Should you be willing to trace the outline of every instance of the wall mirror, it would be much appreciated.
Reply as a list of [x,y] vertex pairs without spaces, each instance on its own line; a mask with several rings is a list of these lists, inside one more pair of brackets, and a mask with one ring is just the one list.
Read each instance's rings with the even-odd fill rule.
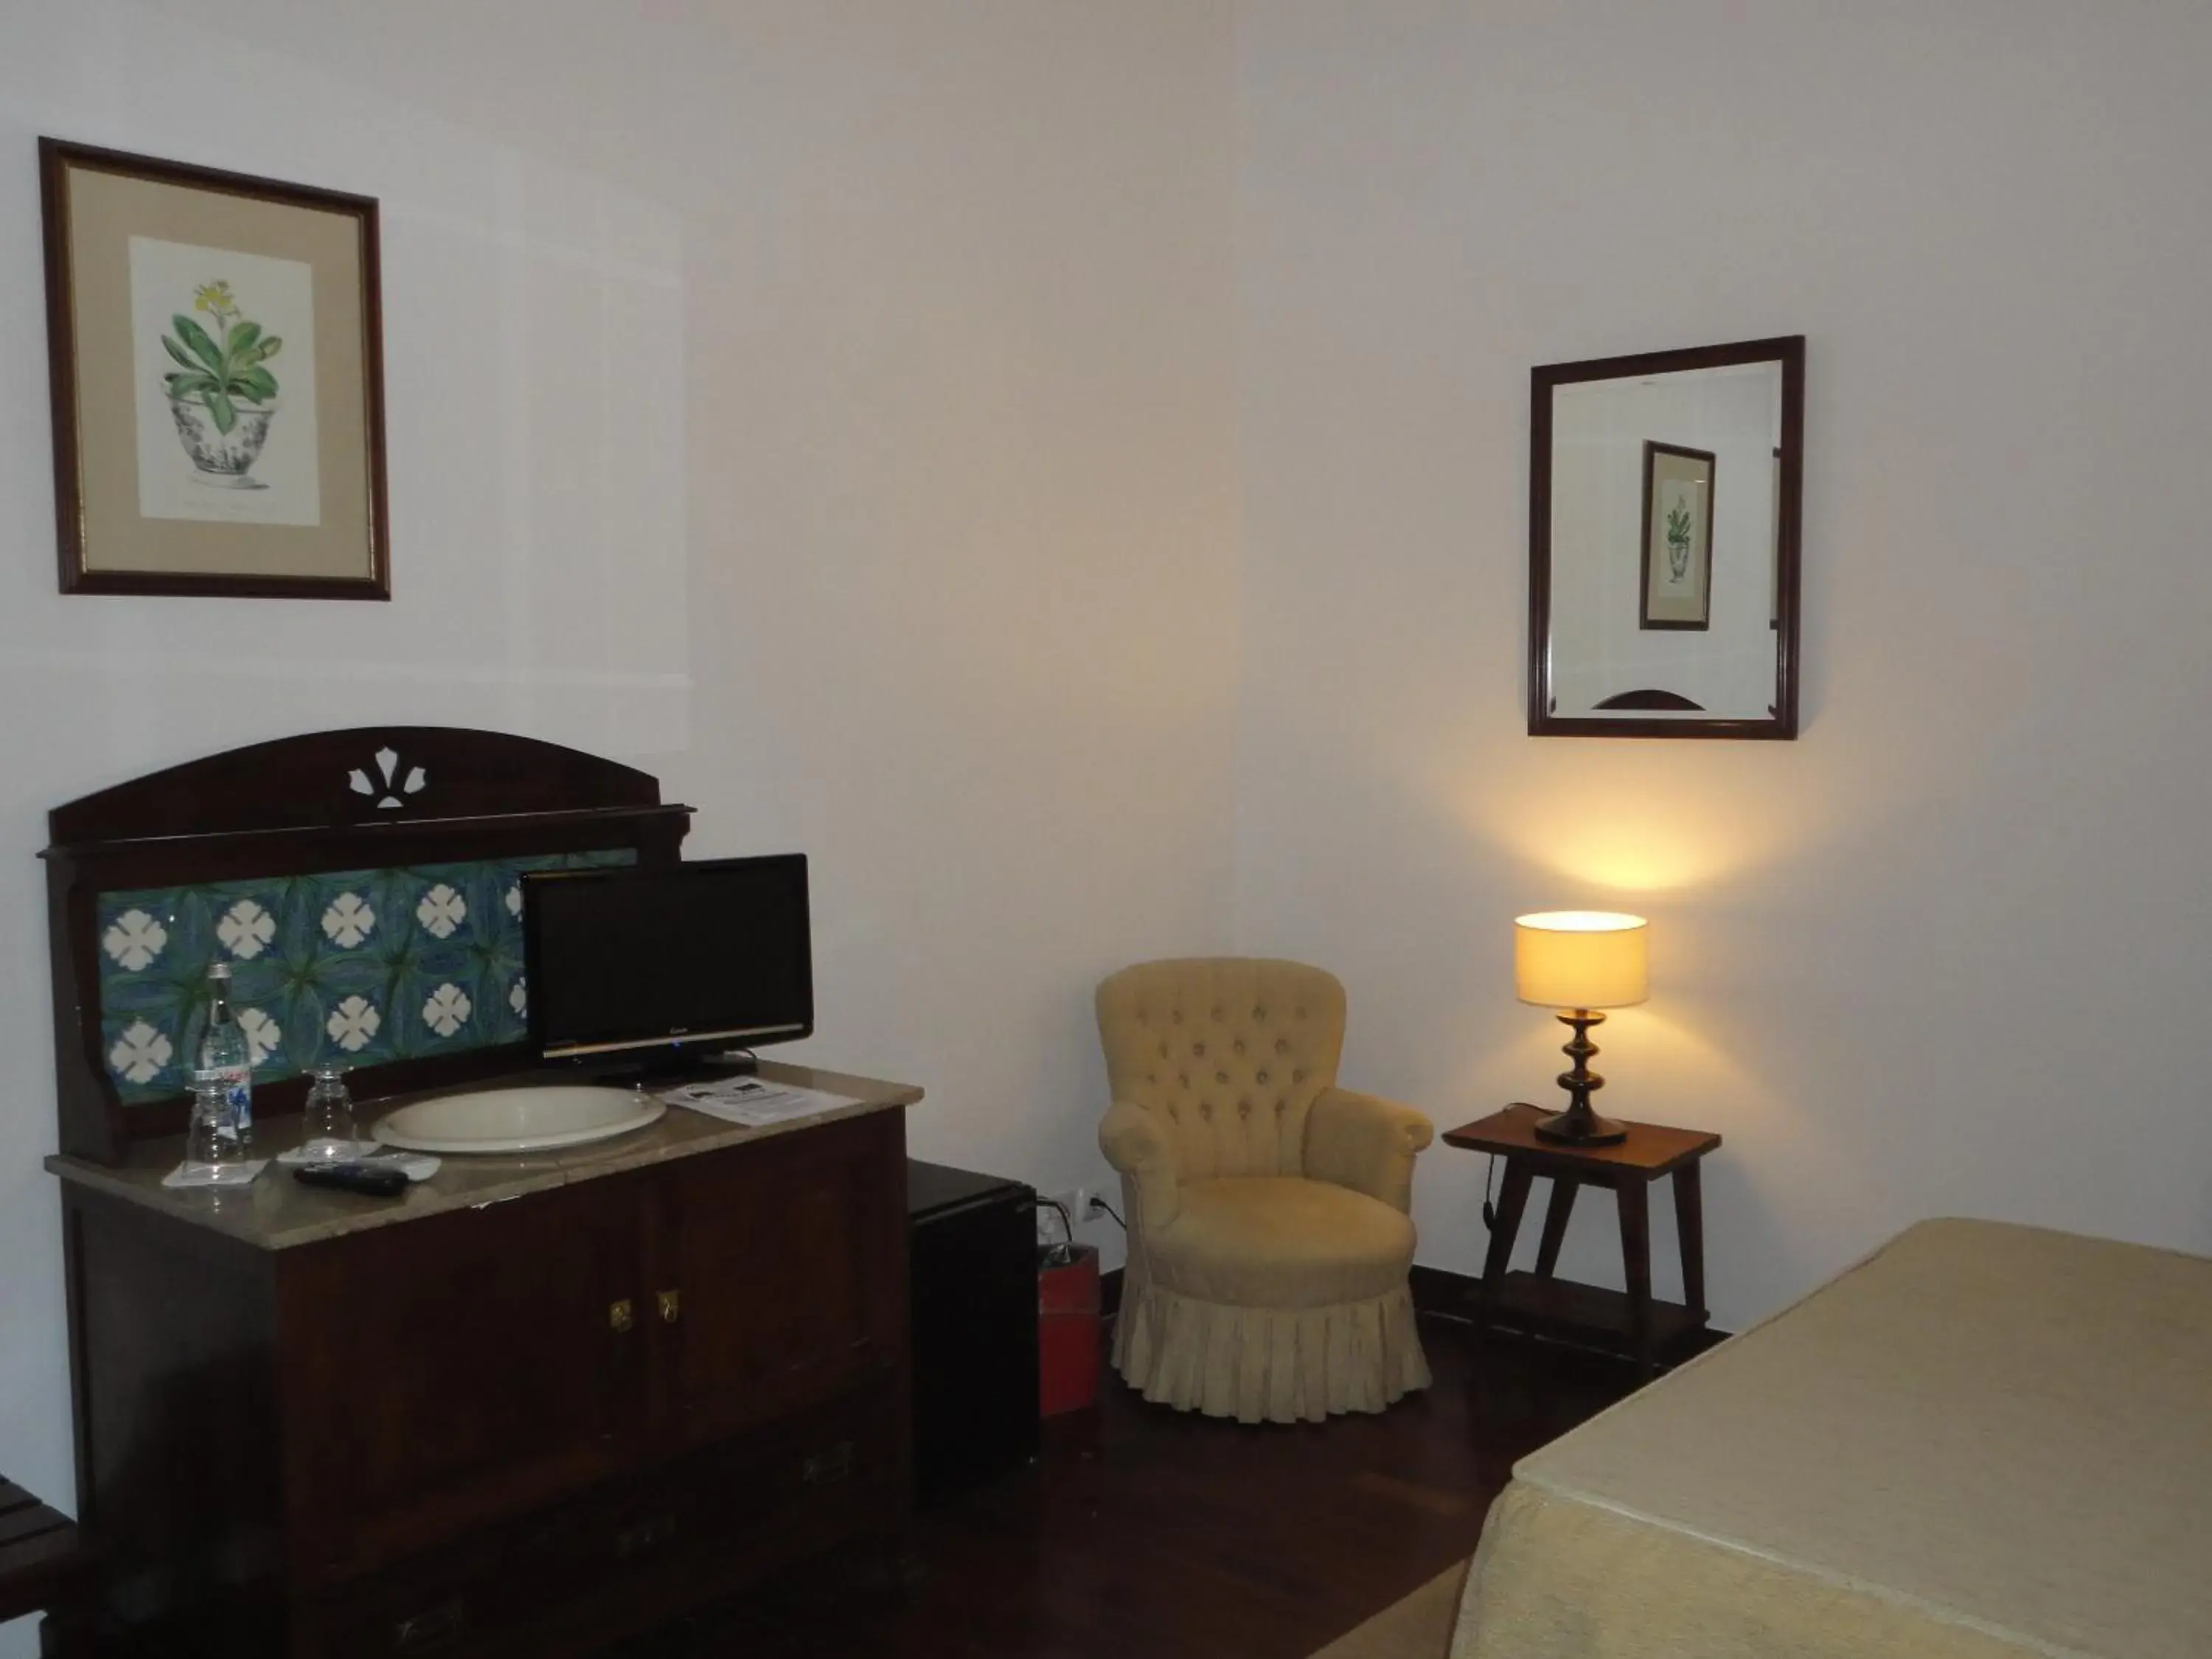
[[1803,368],[1803,337],[1786,337],[1539,367],[1533,371],[1530,524],[1531,555],[1528,731],[1534,735],[1789,738],[1796,736]]

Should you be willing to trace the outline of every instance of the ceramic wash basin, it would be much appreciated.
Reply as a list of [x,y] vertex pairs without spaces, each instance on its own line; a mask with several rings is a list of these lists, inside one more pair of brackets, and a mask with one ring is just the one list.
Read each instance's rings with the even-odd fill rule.
[[375,1140],[386,1146],[442,1155],[537,1152],[584,1145],[641,1129],[665,1114],[665,1103],[640,1091],[585,1085],[544,1085],[478,1091],[431,1097],[398,1109],[376,1123],[371,1132]]

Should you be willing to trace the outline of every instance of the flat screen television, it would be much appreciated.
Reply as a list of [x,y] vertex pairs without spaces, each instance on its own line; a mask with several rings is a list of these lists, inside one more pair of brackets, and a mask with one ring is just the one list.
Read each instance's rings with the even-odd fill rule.
[[639,1052],[643,1059],[682,1061],[724,1049],[805,1038],[815,1029],[806,860],[801,854],[644,866],[532,872],[523,877],[527,1022],[531,1042],[548,1059]]

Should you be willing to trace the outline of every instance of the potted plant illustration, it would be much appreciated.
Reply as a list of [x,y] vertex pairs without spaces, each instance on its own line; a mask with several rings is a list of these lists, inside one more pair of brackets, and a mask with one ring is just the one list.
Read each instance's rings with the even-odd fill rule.
[[179,368],[164,374],[165,386],[181,442],[201,482],[221,487],[258,489],[267,487],[250,477],[277,409],[278,382],[264,364],[282,349],[282,337],[264,334],[261,325],[246,319],[226,280],[204,283],[195,290],[194,310],[209,316],[211,326],[204,327],[186,313],[173,314],[173,335],[163,334],[162,345]]
[[1679,502],[1668,510],[1665,521],[1665,537],[1668,547],[1670,580],[1676,584],[1685,580],[1691,553],[1692,515],[1686,505]]

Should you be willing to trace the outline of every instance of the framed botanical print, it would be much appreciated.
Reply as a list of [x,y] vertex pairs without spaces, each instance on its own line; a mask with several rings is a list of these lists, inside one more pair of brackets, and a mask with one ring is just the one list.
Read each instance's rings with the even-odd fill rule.
[[1640,628],[1646,629],[1705,630],[1710,628],[1711,541],[1715,457],[1714,453],[1648,441],[1644,445]]
[[70,592],[389,599],[376,203],[374,199],[41,138],[40,148],[61,589]]

